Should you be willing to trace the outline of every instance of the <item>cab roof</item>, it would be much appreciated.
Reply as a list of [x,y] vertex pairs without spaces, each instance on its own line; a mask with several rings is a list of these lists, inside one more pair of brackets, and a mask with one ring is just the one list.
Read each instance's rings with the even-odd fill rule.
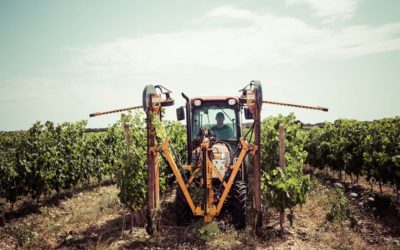
[[195,97],[191,98],[191,104],[193,105],[194,100],[201,100],[203,102],[210,102],[227,101],[229,99],[235,99],[237,104],[238,102],[239,104],[239,98],[235,96],[203,96],[201,97]]

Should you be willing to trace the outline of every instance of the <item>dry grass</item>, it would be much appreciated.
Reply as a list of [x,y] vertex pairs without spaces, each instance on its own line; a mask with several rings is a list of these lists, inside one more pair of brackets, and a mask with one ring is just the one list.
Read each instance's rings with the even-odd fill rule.
[[[326,215],[331,205],[327,195],[332,192],[333,186],[322,181],[314,181],[311,193],[306,203],[301,207],[296,208],[294,212],[295,218],[293,227],[286,225],[287,235],[282,238],[279,233],[279,212],[267,208],[264,212],[265,223],[264,228],[264,234],[261,238],[254,236],[250,230],[244,231],[237,231],[228,227],[219,229],[209,237],[199,234],[199,230],[203,225],[199,222],[187,227],[175,227],[174,195],[169,193],[164,200],[162,218],[162,230],[152,237],[148,236],[142,227],[131,227],[130,213],[121,206],[117,197],[118,191],[115,186],[108,186],[78,193],[56,205],[40,207],[38,213],[32,213],[13,220],[0,230],[0,249],[15,249],[19,247],[27,249],[158,249],[289,249],[395,249],[399,236],[395,234],[388,235],[381,232],[390,232],[387,225],[356,206],[357,202],[349,200],[349,205],[352,211],[352,216],[358,220],[355,227],[351,226],[351,217],[342,224],[326,222]],[[387,239],[373,242],[369,241],[371,237]]]
[[[62,202],[57,206],[47,206],[41,207],[38,213],[30,214],[24,217],[13,220],[7,226],[15,230],[6,230],[8,227],[0,228],[0,236],[5,240],[0,243],[0,249],[12,249],[18,246],[25,248],[55,248],[62,245],[64,241],[74,239],[87,230],[96,225],[100,225],[121,215],[127,213],[121,207],[117,195],[117,190],[115,186],[107,186],[84,192],[78,193],[74,197]],[[25,237],[25,239],[19,239],[18,235],[21,233],[36,235],[35,239]]]

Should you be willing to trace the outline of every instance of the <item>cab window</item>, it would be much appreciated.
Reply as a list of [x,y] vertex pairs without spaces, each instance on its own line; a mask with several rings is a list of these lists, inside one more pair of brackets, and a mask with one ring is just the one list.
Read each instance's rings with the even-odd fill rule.
[[221,140],[236,140],[237,133],[235,123],[235,111],[230,108],[221,107],[214,105],[216,106],[205,106],[200,109],[194,110],[193,114],[192,133],[193,138],[198,135],[200,128],[210,129],[215,133],[217,138]]

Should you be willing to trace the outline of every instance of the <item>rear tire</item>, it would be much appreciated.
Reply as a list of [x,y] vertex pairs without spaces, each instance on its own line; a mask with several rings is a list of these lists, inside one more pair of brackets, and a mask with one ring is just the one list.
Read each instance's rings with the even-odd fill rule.
[[176,222],[178,226],[186,226],[190,224],[193,220],[194,216],[190,207],[186,200],[186,199],[179,185],[176,189],[176,200],[175,205],[176,205],[175,209],[176,217]]
[[229,202],[229,209],[232,216],[232,222],[235,228],[241,230],[239,229],[244,229],[246,225],[246,216],[247,194],[247,186],[245,182],[241,181],[237,181],[232,185],[230,201]]
[[250,163],[249,155],[247,155],[243,160],[242,167],[241,180],[246,183],[248,183],[248,178],[249,174],[252,174],[252,171]]

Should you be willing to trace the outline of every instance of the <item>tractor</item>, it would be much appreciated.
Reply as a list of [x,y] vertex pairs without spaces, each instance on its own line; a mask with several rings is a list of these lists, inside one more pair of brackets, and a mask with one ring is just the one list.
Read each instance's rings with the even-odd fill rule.
[[[263,100],[262,87],[260,81],[251,81],[247,86],[240,90],[241,96],[205,97],[196,97],[190,98],[182,92],[182,96],[187,101],[185,106],[177,108],[177,119],[181,121],[186,120],[187,140],[187,163],[178,162],[179,158],[169,141],[157,139],[157,128],[152,124],[152,119],[161,119],[161,108],[173,105],[174,101],[171,97],[172,92],[160,85],[146,85],[143,92],[142,106],[138,106],[105,112],[91,114],[90,117],[135,109],[143,108],[147,115],[147,158],[148,180],[147,231],[151,235],[156,228],[154,224],[154,213],[160,208],[159,193],[159,174],[158,157],[160,153],[171,169],[176,179],[177,184],[176,193],[176,221],[178,225],[188,225],[195,216],[202,216],[205,222],[210,222],[216,217],[228,214],[231,222],[238,229],[243,229],[246,225],[247,204],[252,203],[251,209],[253,213],[256,232],[261,228],[262,221],[261,204],[260,132],[260,111],[263,103],[327,111],[327,108],[290,104]],[[253,121],[252,127],[245,132],[242,123],[242,116]],[[254,136],[254,140],[246,140],[248,133]],[[254,155],[251,165],[249,154]]]

